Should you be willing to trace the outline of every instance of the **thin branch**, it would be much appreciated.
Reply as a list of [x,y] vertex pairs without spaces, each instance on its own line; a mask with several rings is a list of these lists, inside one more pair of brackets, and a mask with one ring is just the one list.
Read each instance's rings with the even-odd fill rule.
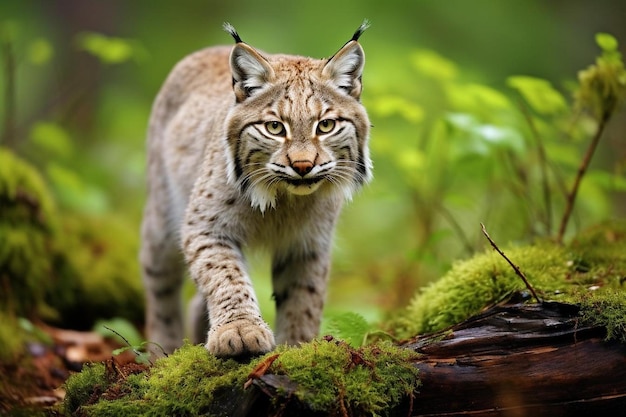
[[130,344],[129,340],[117,331],[105,325],[103,325],[104,328],[110,331],[120,337],[128,346],[133,352],[136,356],[140,356],[142,354],[136,348],[136,347]]
[[101,326],[108,330],[120,337],[128,346],[129,347],[133,347],[127,338],[125,337],[117,331],[105,325]]
[[482,231],[485,236],[488,240],[493,248],[506,260],[513,269],[518,276],[522,279],[526,286],[538,303],[542,303],[542,301],[537,295],[533,288],[530,284],[526,277],[519,267],[514,264],[499,248],[491,238],[488,233],[483,223],[481,223]]
[[580,165],[572,188],[567,196],[565,211],[561,221],[557,238],[557,243],[562,244],[569,219],[573,210],[578,190],[583,177],[589,165],[599,141],[610,118],[611,114],[610,112],[605,112],[600,120],[596,131]]

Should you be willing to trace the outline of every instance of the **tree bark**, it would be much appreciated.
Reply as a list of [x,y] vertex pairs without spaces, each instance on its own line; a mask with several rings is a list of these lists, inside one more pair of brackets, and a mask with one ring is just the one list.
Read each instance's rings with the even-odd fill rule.
[[[409,416],[528,416],[537,417],[607,415],[626,415],[626,347],[618,342],[605,342],[606,328],[581,325],[578,318],[578,307],[570,304],[544,302],[540,304],[525,304],[507,303],[494,306],[456,326],[444,331],[415,338],[402,346],[422,354],[414,365],[419,368],[422,384],[412,399],[408,398],[394,410],[388,410],[390,415]],[[236,399],[236,415],[244,416],[259,415],[304,416],[318,415],[293,395],[296,385],[286,377],[268,374],[254,381],[253,388],[246,391],[243,398]]]
[[454,327],[450,331],[420,338],[405,346],[425,355],[416,365],[420,370],[422,387],[415,401],[414,415],[530,416],[563,416],[618,415],[626,412],[626,348],[617,342],[605,342],[606,328],[581,326],[578,319],[578,306],[558,303],[498,305]]

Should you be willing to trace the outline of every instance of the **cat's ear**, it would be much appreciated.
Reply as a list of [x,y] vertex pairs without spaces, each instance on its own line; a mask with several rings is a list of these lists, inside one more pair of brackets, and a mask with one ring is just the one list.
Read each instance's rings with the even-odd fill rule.
[[239,43],[234,46],[230,56],[230,63],[233,81],[233,87],[238,101],[242,101],[251,96],[255,90],[262,88],[265,84],[272,80],[274,76],[274,72],[271,66],[267,60],[253,48],[244,43]]
[[236,42],[230,54],[230,64],[233,82],[233,87],[238,103],[253,95],[254,91],[261,88],[267,83],[272,80],[274,76],[274,72],[269,62],[256,50],[242,41],[235,29],[229,24],[225,24],[224,29],[229,32]]
[[357,30],[350,41],[345,44],[335,55],[331,57],[325,65],[322,71],[322,76],[330,80],[333,84],[358,100],[360,96],[362,88],[361,80],[365,59],[364,52],[361,46],[358,42],[360,35],[370,26],[366,20]]

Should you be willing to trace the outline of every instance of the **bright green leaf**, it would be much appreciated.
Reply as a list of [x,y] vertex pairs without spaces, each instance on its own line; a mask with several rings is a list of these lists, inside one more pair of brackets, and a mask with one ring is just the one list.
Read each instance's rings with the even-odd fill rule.
[[608,52],[616,51],[618,47],[618,43],[615,37],[607,33],[597,33],[595,37],[596,42],[601,49]]
[[623,175],[613,174],[613,173],[601,170],[589,170],[586,175],[587,180],[592,182],[596,184],[602,188],[609,191],[626,192],[626,179]]
[[422,107],[400,96],[390,95],[384,95],[382,96],[378,96],[375,100],[371,101],[368,107],[371,112],[383,117],[389,117],[393,115],[398,115],[410,122],[418,123],[424,119],[424,112]]
[[469,129],[473,128],[478,125],[478,122],[474,116],[470,114],[464,113],[449,113],[445,119],[450,125],[460,129]]
[[125,62],[131,59],[134,54],[134,49],[131,42],[122,38],[108,37],[98,33],[86,32],[78,35],[77,40],[79,47],[97,57],[103,62],[109,64],[117,64]]
[[506,79],[508,86],[518,91],[519,93],[534,111],[541,114],[548,115],[556,114],[567,109],[566,101],[561,93],[554,89],[549,81],[533,77],[525,76],[512,76]]
[[458,69],[454,63],[435,52],[430,50],[418,50],[413,52],[410,57],[413,68],[423,75],[442,81],[447,81],[455,79],[458,74]]
[[456,131],[456,139],[453,143],[452,153],[453,159],[463,158],[469,155],[480,155],[487,156],[492,150],[499,149],[508,149],[518,152],[522,151],[525,147],[523,136],[516,130],[512,128],[480,123],[474,116],[463,113],[450,113],[445,119],[454,134]]
[[492,125],[482,125],[475,128],[474,131],[482,140],[490,144],[510,149],[516,151],[522,151],[524,147],[524,140],[520,133],[511,128]]
[[[131,346],[123,346],[125,347],[118,348],[113,350],[111,353],[113,356],[117,356],[129,350],[131,350],[134,348]],[[121,341],[123,343],[125,343],[122,339],[118,337]]]
[[598,34],[597,39],[603,50],[602,54],[596,59],[596,63],[577,73],[580,87],[576,93],[576,102],[579,107],[589,109],[598,120],[608,117],[626,100],[626,72],[621,55],[617,50],[617,43],[609,34]]
[[479,84],[469,83],[471,84],[450,84],[446,86],[446,95],[454,108],[465,111],[475,111],[480,112],[484,111],[505,109],[510,108],[510,103],[507,97],[498,91],[487,86]]
[[423,168],[425,163],[425,155],[420,150],[413,148],[408,148],[397,154],[397,161],[398,165],[406,171],[413,172],[417,171]]
[[51,44],[48,40],[43,38],[40,38],[33,41],[29,46],[28,53],[28,57],[31,63],[38,65],[42,65],[50,61],[53,55],[53,48]]
[[[127,348],[134,349],[139,348],[143,340],[143,339],[133,324],[131,324],[128,320],[118,317],[107,320],[99,320],[94,326],[94,331],[106,338],[114,338],[124,345],[128,342],[129,346],[121,349],[120,354]],[[119,335],[115,333],[116,331]],[[115,331],[108,330],[110,329]]]
[[36,122],[30,133],[30,138],[33,143],[50,157],[65,159],[70,158],[74,153],[74,148],[69,134],[58,124],[50,122]]
[[329,328],[331,332],[337,337],[344,340],[353,347],[360,347],[363,343],[367,334],[371,329],[371,327],[364,317],[356,313],[350,312],[346,312],[337,315],[330,318]]
[[60,201],[64,206],[84,212],[99,213],[104,213],[108,207],[108,202],[106,194],[101,190],[94,187],[84,182],[80,175],[76,172],[69,169],[55,162],[50,162],[46,168],[47,175]]
[[577,168],[580,164],[581,157],[580,153],[576,147],[569,144],[561,144],[549,141],[543,144],[549,161],[555,163],[562,164],[568,167]]

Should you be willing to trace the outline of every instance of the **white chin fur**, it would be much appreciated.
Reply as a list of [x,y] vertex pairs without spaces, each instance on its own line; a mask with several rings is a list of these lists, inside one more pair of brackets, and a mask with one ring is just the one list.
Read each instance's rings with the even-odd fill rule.
[[321,181],[313,184],[303,185],[299,185],[297,186],[290,184],[286,187],[288,192],[295,195],[308,195],[314,192],[318,189],[321,184]]

